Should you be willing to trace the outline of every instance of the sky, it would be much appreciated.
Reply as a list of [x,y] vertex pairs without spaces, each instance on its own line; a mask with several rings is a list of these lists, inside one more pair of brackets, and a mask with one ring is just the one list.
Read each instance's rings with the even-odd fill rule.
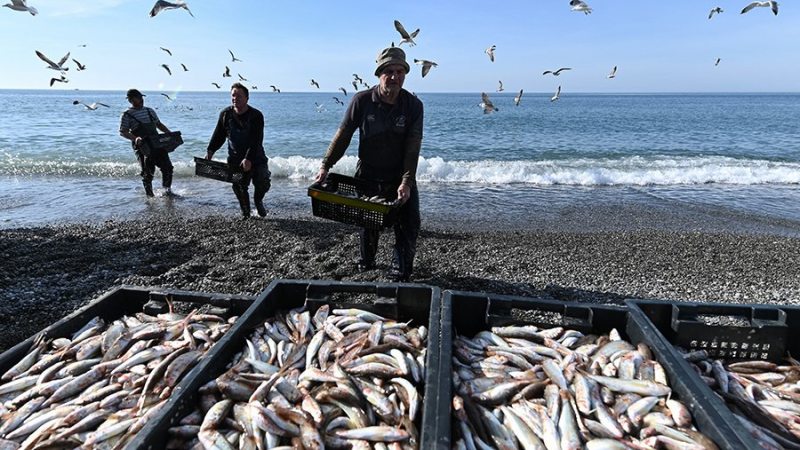
[[[375,2],[232,0],[188,0],[193,17],[183,9],[165,11],[153,18],[147,17],[154,0],[28,0],[39,15],[0,8],[0,38],[3,64],[0,68],[0,89],[124,90],[134,86],[144,91],[214,91],[213,81],[226,90],[241,75],[260,91],[270,91],[273,84],[284,92],[312,92],[310,78],[318,81],[322,91],[333,92],[344,86],[351,93],[354,72],[374,86],[375,59],[380,50],[402,39],[392,23],[398,19],[409,32],[419,28],[414,47],[403,44],[412,71],[406,78],[405,89],[416,92],[495,92],[501,80],[507,92],[552,92],[561,84],[564,92],[609,93],[670,92],[800,92],[800,0],[783,0],[777,17],[766,7],[739,14],[750,1],[714,0],[627,1],[617,0],[586,0],[593,13],[572,12],[568,0],[489,1],[484,0]],[[81,72],[70,59],[67,83],[48,84],[57,73],[35,55],[36,49],[55,61],[68,53],[87,67]],[[414,57],[438,63],[424,79]],[[569,66],[558,78],[541,72]],[[491,62],[484,50],[495,44],[495,62]],[[719,6],[725,11],[709,19],[710,9]],[[615,79],[605,78],[615,65],[619,68]],[[221,77],[226,65],[231,69],[232,78]],[[232,63],[229,48],[241,61]],[[160,64],[168,64],[171,76]],[[158,47],[170,49],[171,56]]]

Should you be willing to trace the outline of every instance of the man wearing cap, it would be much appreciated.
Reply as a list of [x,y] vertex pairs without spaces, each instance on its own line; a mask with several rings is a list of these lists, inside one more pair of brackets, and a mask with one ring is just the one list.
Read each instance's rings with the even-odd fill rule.
[[138,89],[128,89],[126,97],[131,107],[122,114],[120,125],[120,135],[130,140],[141,167],[141,176],[146,195],[150,197],[154,196],[152,185],[156,166],[161,170],[162,178],[162,185],[167,195],[172,195],[171,186],[173,175],[173,166],[167,152],[160,152],[156,154],[145,155],[143,148],[144,137],[157,135],[159,130],[166,133],[171,132],[159,119],[154,110],[144,106],[144,95]]
[[[419,196],[416,184],[416,173],[423,135],[423,103],[403,88],[405,77],[410,69],[403,50],[397,47],[385,48],[378,56],[375,74],[380,83],[373,88],[354,94],[346,111],[342,122],[331,142],[316,178],[319,183],[326,178],[328,172],[344,154],[356,130],[359,130],[358,162],[355,177],[397,186],[396,195],[401,205],[397,221],[394,225],[395,241],[392,259],[387,275],[392,281],[409,281],[413,271],[413,265],[420,226]],[[379,235],[379,230],[362,229],[360,233],[360,244],[361,258],[357,265],[360,270],[374,269]]]

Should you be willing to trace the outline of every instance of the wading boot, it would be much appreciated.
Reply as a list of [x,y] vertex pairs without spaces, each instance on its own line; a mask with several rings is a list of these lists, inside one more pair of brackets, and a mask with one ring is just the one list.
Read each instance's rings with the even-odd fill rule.
[[154,193],[151,181],[143,181],[143,186],[147,197],[154,197]]
[[267,190],[263,190],[256,187],[254,194],[254,201],[257,212],[260,217],[264,217],[267,215],[267,211],[264,205],[263,200]]
[[235,184],[233,186],[233,190],[239,202],[240,207],[242,212],[242,216],[246,219],[250,217],[251,211],[250,203],[248,194],[247,189],[243,189]]

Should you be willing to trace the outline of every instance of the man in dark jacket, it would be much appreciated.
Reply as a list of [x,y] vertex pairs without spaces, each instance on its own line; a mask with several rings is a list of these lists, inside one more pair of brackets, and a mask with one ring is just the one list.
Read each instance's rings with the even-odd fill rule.
[[254,187],[254,201],[259,217],[267,216],[263,200],[271,185],[271,174],[268,167],[268,159],[263,148],[264,118],[260,111],[248,105],[249,93],[247,87],[237,82],[231,86],[231,106],[227,107],[221,112],[207,149],[206,159],[211,159],[213,155],[227,139],[228,147],[227,162],[231,169],[240,173],[235,176],[232,188],[238,200],[244,218],[250,217],[251,212],[248,189],[251,180]]
[[[392,260],[387,275],[393,281],[409,281],[413,271],[413,265],[420,225],[419,197],[416,182],[416,173],[423,132],[423,106],[421,101],[403,88],[405,77],[410,69],[402,49],[393,47],[382,50],[378,57],[375,74],[380,82],[374,88],[354,94],[343,120],[328,149],[316,178],[318,182],[324,180],[328,172],[344,154],[356,130],[359,130],[358,164],[356,177],[397,186],[397,197],[401,205],[397,221],[394,225],[395,242]],[[361,259],[357,265],[362,270],[374,269],[379,235],[379,230],[362,229],[360,236]]]

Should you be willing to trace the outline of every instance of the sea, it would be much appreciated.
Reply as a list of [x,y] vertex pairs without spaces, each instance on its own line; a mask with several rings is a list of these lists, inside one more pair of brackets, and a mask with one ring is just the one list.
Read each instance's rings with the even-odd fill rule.
[[[484,115],[480,93],[415,93],[424,103],[424,140],[417,174],[424,220],[484,223],[489,228],[503,225],[535,224],[540,217],[556,221],[561,211],[619,205],[648,208],[664,205],[675,210],[714,211],[726,217],[746,217],[800,224],[800,93],[624,94],[565,93],[553,103],[549,93],[525,93],[518,107],[513,102],[514,93],[489,93],[499,111]],[[128,141],[118,135],[120,115],[128,107],[124,91],[48,90],[0,90],[0,229],[118,220],[133,220],[151,215],[239,215],[238,206],[228,183],[195,176],[194,157],[203,157],[220,111],[231,102],[225,89],[216,92],[146,91],[145,102],[171,130],[180,130],[185,143],[170,154],[175,167],[174,198],[161,195],[146,199],[140,180],[138,164]],[[266,203],[271,217],[312,215],[308,191],[329,143],[341,121],[345,108],[333,99],[350,100],[339,93],[280,93],[251,90],[250,103],[265,115],[265,146],[273,181]],[[344,157],[333,170],[351,176],[356,169],[357,141],[356,137]],[[105,103],[92,111],[73,101]],[[214,158],[224,161],[225,147]],[[161,186],[158,172],[154,186]]]

